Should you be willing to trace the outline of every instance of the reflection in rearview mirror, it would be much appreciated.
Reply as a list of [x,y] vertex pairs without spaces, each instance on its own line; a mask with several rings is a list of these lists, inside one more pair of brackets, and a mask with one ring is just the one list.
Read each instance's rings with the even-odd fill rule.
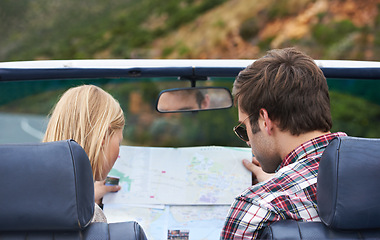
[[225,88],[219,87],[196,87],[192,88],[170,89],[161,92],[158,99],[156,108],[158,112],[164,113],[171,112],[191,112],[196,111],[207,110],[224,109],[232,107],[233,103],[231,94],[229,90]]

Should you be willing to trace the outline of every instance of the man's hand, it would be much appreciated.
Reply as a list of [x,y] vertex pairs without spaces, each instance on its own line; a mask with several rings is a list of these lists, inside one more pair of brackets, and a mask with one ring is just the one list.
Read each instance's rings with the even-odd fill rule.
[[118,185],[112,186],[105,185],[105,180],[103,181],[95,181],[94,185],[95,203],[97,203],[99,205],[101,204],[103,196],[107,193],[110,192],[116,192],[120,190],[122,188]]
[[243,159],[243,164],[248,170],[252,172],[252,183],[253,185],[266,180],[270,179],[274,174],[267,173],[263,171],[261,167],[259,162],[257,161],[255,157],[252,157],[252,162],[246,159]]

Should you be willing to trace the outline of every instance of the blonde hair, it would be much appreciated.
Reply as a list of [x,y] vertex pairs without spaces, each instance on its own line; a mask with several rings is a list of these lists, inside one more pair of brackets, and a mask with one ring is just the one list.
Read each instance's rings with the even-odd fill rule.
[[73,139],[83,147],[89,158],[92,166],[94,180],[103,175],[103,168],[105,157],[103,161],[99,160],[99,155],[104,153],[102,149],[102,145],[107,143],[116,130],[123,129],[125,122],[123,112],[118,102],[108,93],[96,86],[92,85],[82,85],[82,86],[71,88],[64,93],[52,111],[43,142],[57,141],[69,139]]

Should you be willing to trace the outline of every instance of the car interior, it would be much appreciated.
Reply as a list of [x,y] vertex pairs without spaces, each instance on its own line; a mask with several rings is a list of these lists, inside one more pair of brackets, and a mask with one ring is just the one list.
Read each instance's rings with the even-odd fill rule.
[[[103,63],[83,61],[44,63],[45,68],[37,63],[0,63],[0,113],[20,114],[12,109],[23,100],[27,111],[46,104],[46,110],[35,110],[41,115],[46,115],[51,107],[46,99],[50,98],[54,102],[63,89],[71,86],[90,83],[99,85],[114,92],[119,101],[136,102],[143,96],[150,99],[144,99],[137,109],[133,104],[126,106],[127,120],[125,135],[129,142],[122,142],[126,145],[169,147],[216,145],[229,145],[242,148],[241,142],[232,132],[232,126],[238,121],[230,91],[234,78],[250,61],[230,61],[196,66],[196,60],[189,63],[174,60],[164,63],[159,61],[137,62],[130,61],[117,63],[115,68],[110,61]],[[333,126],[355,137],[334,138],[323,154],[318,173],[318,206],[321,222],[301,222],[286,220],[272,224],[263,231],[261,239],[380,239],[380,193],[379,189],[380,153],[380,130],[378,126],[380,99],[378,93],[380,74],[380,66],[370,64],[364,67],[342,63],[323,61],[319,64],[327,79],[331,92],[332,108],[336,113]],[[72,140],[50,143],[38,143],[36,139],[21,144],[19,139],[13,141],[14,133],[7,134],[8,126],[1,127],[0,141],[0,180],[2,188],[0,200],[0,239],[149,239],[149,230],[137,221],[102,223],[91,223],[94,211],[94,187],[91,167],[83,149]],[[161,99],[174,93],[187,94],[189,88],[193,92],[208,92],[212,104],[205,108],[199,103],[195,108],[182,105],[171,108],[162,105]],[[163,122],[168,126],[181,117],[181,124],[190,129],[190,133],[186,132],[182,136],[185,140],[175,138],[180,131],[173,127],[174,131],[167,130],[167,135],[172,135],[170,141],[157,130]],[[52,91],[42,98],[36,97],[34,104],[28,96],[43,90]],[[195,132],[205,133],[203,137],[192,137]],[[225,133],[222,137],[216,136],[214,132]],[[180,103],[178,99],[170,102]],[[142,84],[141,88],[137,88],[137,84]],[[176,117],[168,118],[174,113]],[[121,84],[132,84],[127,87]],[[151,90],[151,85],[157,89]]]
[[138,239],[146,239],[145,233],[139,224],[133,221],[116,223],[92,222],[94,211],[94,187],[91,167],[85,151],[73,140],[31,144],[12,144],[0,146],[1,157],[0,166],[0,181],[7,184],[2,184],[2,196],[0,200],[0,239],[127,239],[131,240]]
[[378,188],[380,166],[379,162],[380,146],[380,139],[374,139],[351,137],[346,137],[334,138],[323,153],[318,172],[317,189],[317,199],[321,222],[301,222],[290,220],[279,221],[271,225],[265,229],[262,235],[262,239],[378,239],[380,235],[380,223],[378,220],[380,216],[380,201],[379,203],[380,193]]

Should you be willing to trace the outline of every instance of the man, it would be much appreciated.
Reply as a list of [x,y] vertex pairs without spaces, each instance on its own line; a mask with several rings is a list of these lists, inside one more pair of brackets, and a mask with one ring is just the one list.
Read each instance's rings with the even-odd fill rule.
[[182,111],[191,110],[195,110],[208,109],[210,104],[210,99],[209,95],[201,90],[194,88],[195,89],[180,90],[168,91],[161,94],[158,102],[157,109],[162,112]]
[[259,59],[239,73],[234,83],[233,92],[238,109],[240,124],[234,128],[235,133],[250,146],[255,157],[252,163],[245,162],[245,166],[253,172],[259,180],[265,180],[250,187],[237,197],[231,207],[221,234],[221,239],[251,239],[260,237],[263,228],[273,222],[285,219],[293,219],[303,221],[320,221],[317,210],[316,193],[316,186],[319,161],[325,148],[334,137],[347,135],[343,133],[329,133],[332,125],[328,88],[326,80],[321,70],[314,62],[312,58],[293,48],[287,48],[269,51],[267,55]]

